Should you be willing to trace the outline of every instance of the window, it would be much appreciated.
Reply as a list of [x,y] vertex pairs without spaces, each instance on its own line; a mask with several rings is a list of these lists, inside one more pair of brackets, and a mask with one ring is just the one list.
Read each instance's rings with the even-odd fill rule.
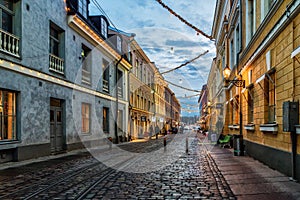
[[90,104],[82,103],[82,133],[90,133]]
[[235,40],[235,46],[236,52],[239,52],[240,46],[240,38],[239,25],[238,25],[236,29]]
[[107,61],[103,59],[102,64],[103,76],[102,74],[103,78],[103,91],[107,93],[109,93],[109,67],[110,69],[109,65],[108,61]]
[[266,80],[265,78],[266,83],[266,87],[268,91],[267,93],[267,97],[268,113],[268,123],[276,123],[276,108],[275,85],[275,73],[270,73],[272,74],[266,74],[267,78]]
[[64,60],[62,59],[64,55],[63,46],[63,37],[64,35],[62,29],[61,29],[53,23],[50,23],[50,27],[49,46],[49,69],[58,73],[64,74]]
[[123,76],[123,71],[118,69],[117,72],[117,89],[118,97],[122,98],[123,96],[123,87],[124,83]]
[[1,0],[0,3],[0,13],[1,29],[7,32],[12,33],[13,29],[13,18],[14,14],[13,9],[13,1],[9,0]]
[[137,58],[135,64],[136,71],[135,75],[137,76],[135,77],[138,77],[139,71],[140,70],[139,67],[139,62]]
[[271,8],[273,4],[276,0],[262,0],[261,5],[261,22],[262,22]]
[[117,120],[118,124],[118,135],[122,135],[123,130],[124,132],[123,123],[124,123],[123,116],[123,110],[118,110],[118,120],[117,118],[118,122]]
[[120,37],[118,35],[117,37],[117,51],[118,49],[119,53],[122,53],[122,41]]
[[16,93],[8,91],[2,90],[0,90],[0,142],[4,140],[15,140],[17,139],[16,130]]
[[108,133],[109,131],[109,108],[105,107],[103,107],[103,124],[102,122],[103,127],[103,131],[104,133]]
[[101,18],[101,34],[106,38],[107,38],[108,26],[106,20],[103,18]]
[[82,82],[86,84],[90,84],[91,82],[91,59],[89,55],[91,51],[89,48],[82,44],[81,54],[82,64]]
[[255,12],[256,0],[248,0],[247,3],[247,10],[246,27],[246,39],[248,44],[254,34],[255,26],[255,16],[256,18]]
[[88,15],[88,7],[87,0],[78,0],[78,10],[81,15],[87,19]]
[[248,113],[247,112],[248,116],[248,123],[251,124],[249,123],[254,123],[254,98],[253,100],[254,96],[254,91],[253,87],[249,87],[251,88],[248,88]]
[[235,64],[235,51],[234,44],[234,40],[232,39],[230,43],[230,65],[233,67]]

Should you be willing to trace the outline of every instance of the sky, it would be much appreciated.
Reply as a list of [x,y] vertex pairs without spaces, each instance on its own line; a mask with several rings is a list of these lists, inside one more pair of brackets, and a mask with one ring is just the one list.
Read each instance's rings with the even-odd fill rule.
[[[110,26],[119,29],[128,33],[136,33],[135,40],[137,41],[151,61],[155,63],[160,72],[163,72],[176,67],[194,58],[208,50],[209,52],[192,63],[172,72],[163,75],[166,81],[194,90],[201,90],[203,84],[206,84],[207,78],[215,52],[215,48],[214,43],[188,26],[166,10],[156,0],[90,0],[90,15],[96,15],[103,14],[104,11],[110,21]],[[215,5],[215,0],[163,0],[163,2],[190,23],[210,36],[211,34]],[[197,102],[199,93],[193,92],[179,88],[169,84],[169,86],[174,92],[181,104],[182,108],[182,116],[188,116],[199,115]],[[103,11],[96,7],[94,1],[98,2]]]

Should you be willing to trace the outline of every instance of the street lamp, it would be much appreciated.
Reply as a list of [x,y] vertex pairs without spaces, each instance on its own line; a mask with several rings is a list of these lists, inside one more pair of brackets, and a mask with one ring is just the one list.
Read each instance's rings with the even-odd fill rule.
[[[245,85],[245,80],[228,80],[229,76],[230,78],[231,71],[229,67],[227,66],[226,66],[223,71],[223,75],[225,79],[226,82],[234,84],[237,87],[243,87],[244,89]],[[242,110],[241,103],[242,105],[241,94],[240,97],[240,107],[239,112],[240,118],[239,116],[240,120],[239,119],[240,123],[240,127],[239,129],[240,131],[240,135],[242,135]]]
[[245,80],[228,80],[229,76],[230,78],[231,71],[229,67],[227,66],[226,66],[223,71],[223,75],[225,79],[226,82],[232,83],[237,87],[243,87],[244,89],[245,85]]
[[[234,152],[235,155],[244,155],[243,148],[243,144],[242,140],[243,135],[242,128],[242,97],[240,93],[239,97],[240,95],[239,116],[239,134],[240,136],[236,138],[238,139],[239,137],[241,141],[235,143],[237,143],[237,144],[233,146],[238,146],[239,150],[235,151]],[[226,65],[226,66],[223,71],[223,75],[225,80],[227,83],[231,83],[233,84],[237,87],[241,87],[245,88],[245,80],[228,80],[228,79],[230,76],[231,72],[230,68]],[[238,144],[240,145],[237,145]]]

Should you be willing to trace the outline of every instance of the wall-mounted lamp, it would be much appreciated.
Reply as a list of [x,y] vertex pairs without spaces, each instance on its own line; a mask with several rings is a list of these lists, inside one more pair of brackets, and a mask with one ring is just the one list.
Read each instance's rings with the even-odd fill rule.
[[80,60],[85,58],[85,54],[84,50],[82,50],[80,55],[79,58]]
[[229,67],[227,66],[226,66],[223,71],[223,75],[225,79],[225,81],[233,84],[237,87],[243,87],[244,89],[245,85],[245,80],[228,80],[229,76],[230,78],[231,71]]

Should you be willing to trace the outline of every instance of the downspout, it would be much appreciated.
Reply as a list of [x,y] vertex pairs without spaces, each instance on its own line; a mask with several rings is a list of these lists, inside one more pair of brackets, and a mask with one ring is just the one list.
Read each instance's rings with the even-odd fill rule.
[[118,66],[121,61],[123,58],[123,56],[121,56],[121,57],[117,62],[115,66],[115,90],[116,100],[116,104],[115,117],[116,115],[115,122],[115,135],[116,139],[115,141],[117,145],[119,143],[118,134]]
[[[242,51],[242,30],[241,32],[242,28],[242,0],[239,0],[239,39],[240,37],[239,51],[237,55],[237,66],[239,66],[240,59],[239,58]],[[242,88],[238,88],[240,89],[240,107],[239,111],[240,117],[239,121],[240,119],[239,125],[240,123],[239,132],[239,133],[242,137],[243,133],[243,122],[242,105],[242,96],[241,92]],[[242,74],[240,74],[241,78],[242,80]],[[243,151],[243,148],[242,149]]]

